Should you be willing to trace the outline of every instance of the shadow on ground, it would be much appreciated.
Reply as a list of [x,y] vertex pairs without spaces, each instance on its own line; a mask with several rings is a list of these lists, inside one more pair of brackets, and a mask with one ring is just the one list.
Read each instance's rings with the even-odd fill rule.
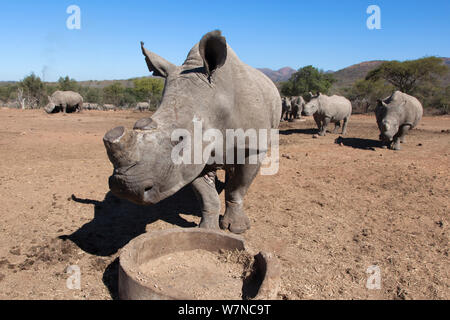
[[[172,225],[185,228],[196,227],[196,223],[187,221],[181,217],[180,213],[189,215],[200,216],[201,208],[191,186],[187,186],[172,196],[153,206],[140,206],[114,196],[111,192],[107,193],[102,201],[78,198],[76,195],[72,195],[72,200],[79,203],[90,205],[94,205],[94,218],[89,222],[85,224],[72,234],[60,236],[62,240],[70,240],[87,253],[98,256],[111,256],[133,239],[146,232],[146,226],[161,219]],[[103,282],[108,289],[113,299],[118,299],[118,280],[119,258],[108,265],[103,274]],[[223,191],[225,184],[216,179],[216,187],[219,193]]]
[[342,145],[358,149],[376,151],[376,148],[382,148],[383,146],[382,142],[378,140],[367,139],[355,138],[344,138],[341,136],[335,140],[336,145],[337,144],[342,144]]
[[186,228],[197,226],[192,222],[188,222],[179,215],[181,213],[185,214],[200,215],[200,208],[192,188],[188,186],[178,192],[174,195],[153,206],[142,206],[134,204],[128,201],[117,198],[110,191],[106,195],[103,201],[88,199],[81,199],[72,194],[72,200],[76,202],[90,205],[94,205],[94,218],[70,235],[61,236],[60,238],[64,240],[68,239],[72,241],[81,249],[90,254],[100,256],[109,256],[115,253],[132,239],[145,232],[146,225],[153,223],[161,219],[173,225]]
[[302,134],[309,135],[318,134],[319,130],[317,129],[310,128],[306,129],[291,129],[279,130],[279,134],[282,135]]

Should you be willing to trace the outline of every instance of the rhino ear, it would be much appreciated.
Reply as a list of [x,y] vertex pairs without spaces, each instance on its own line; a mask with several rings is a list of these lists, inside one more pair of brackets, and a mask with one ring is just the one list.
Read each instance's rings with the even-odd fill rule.
[[148,51],[144,46],[144,42],[141,42],[141,46],[142,52],[145,57],[146,62],[150,72],[153,72],[153,75],[156,76],[167,78],[170,73],[175,69],[175,65],[174,65],[161,57],[152,52]]
[[199,47],[199,51],[204,63],[207,75],[211,75],[214,71],[223,66],[226,60],[227,56],[227,46],[225,37],[222,36],[221,31],[215,30],[204,35],[200,42]]

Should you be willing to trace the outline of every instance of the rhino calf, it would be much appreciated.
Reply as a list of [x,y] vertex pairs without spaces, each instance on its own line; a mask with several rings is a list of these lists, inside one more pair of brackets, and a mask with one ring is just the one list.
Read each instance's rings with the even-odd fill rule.
[[335,123],[335,127],[333,133],[337,133],[337,132],[341,125],[341,121],[343,121],[342,134],[345,135],[346,133],[348,122],[352,112],[352,106],[350,101],[344,97],[335,95],[329,96],[320,93],[317,95],[312,97],[310,101],[304,106],[302,113],[303,115],[308,116],[313,115],[315,121],[318,127],[320,136],[325,136],[327,127],[331,121],[331,123]]
[[49,102],[44,109],[47,113],[54,113],[60,111],[65,113],[72,112],[80,112],[83,107],[83,97],[79,93],[71,91],[57,91],[52,94],[53,95],[48,97]]
[[282,100],[282,112],[280,121],[285,121],[289,120],[289,116],[291,112],[292,106],[291,101],[289,97],[283,97]]
[[410,130],[418,125],[423,115],[423,108],[419,100],[414,97],[396,90],[391,96],[383,100],[378,100],[378,103],[375,112],[377,122],[380,132],[380,140],[383,141],[385,147],[389,147],[394,150],[401,150],[400,143],[405,142],[405,136],[408,132]]

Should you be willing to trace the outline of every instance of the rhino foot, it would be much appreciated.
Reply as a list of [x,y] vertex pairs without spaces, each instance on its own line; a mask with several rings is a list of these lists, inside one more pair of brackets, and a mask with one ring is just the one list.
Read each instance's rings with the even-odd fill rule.
[[219,223],[219,215],[214,215],[209,216],[207,218],[203,217],[199,225],[200,228],[218,230],[220,230]]
[[225,230],[227,229],[233,233],[238,234],[243,233],[250,228],[250,220],[242,210],[231,209],[231,211],[229,206],[224,215],[220,220],[220,227]]
[[397,151],[401,150],[401,147],[399,142],[395,143],[392,145],[392,150],[396,150]]

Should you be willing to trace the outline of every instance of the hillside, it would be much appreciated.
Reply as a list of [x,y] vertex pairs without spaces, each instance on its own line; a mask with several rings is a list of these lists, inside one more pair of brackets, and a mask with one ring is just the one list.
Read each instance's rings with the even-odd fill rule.
[[273,82],[280,82],[289,80],[293,73],[297,72],[296,71],[295,69],[289,67],[285,67],[278,70],[274,70],[267,68],[261,68],[257,70],[259,70],[269,77]]
[[[385,61],[379,60],[371,61],[364,62],[357,64],[351,66],[340,70],[333,73],[333,75],[337,81],[334,86],[337,88],[350,86],[357,80],[365,78],[366,74],[371,70],[377,67]],[[450,72],[441,79],[443,85],[446,86],[450,85]],[[442,58],[445,64],[450,68],[450,58]]]
[[357,80],[364,78],[369,71],[381,65],[385,61],[379,60],[375,61],[370,61],[359,63],[332,73],[334,77],[337,81],[335,84],[336,87],[343,87],[350,86]]

